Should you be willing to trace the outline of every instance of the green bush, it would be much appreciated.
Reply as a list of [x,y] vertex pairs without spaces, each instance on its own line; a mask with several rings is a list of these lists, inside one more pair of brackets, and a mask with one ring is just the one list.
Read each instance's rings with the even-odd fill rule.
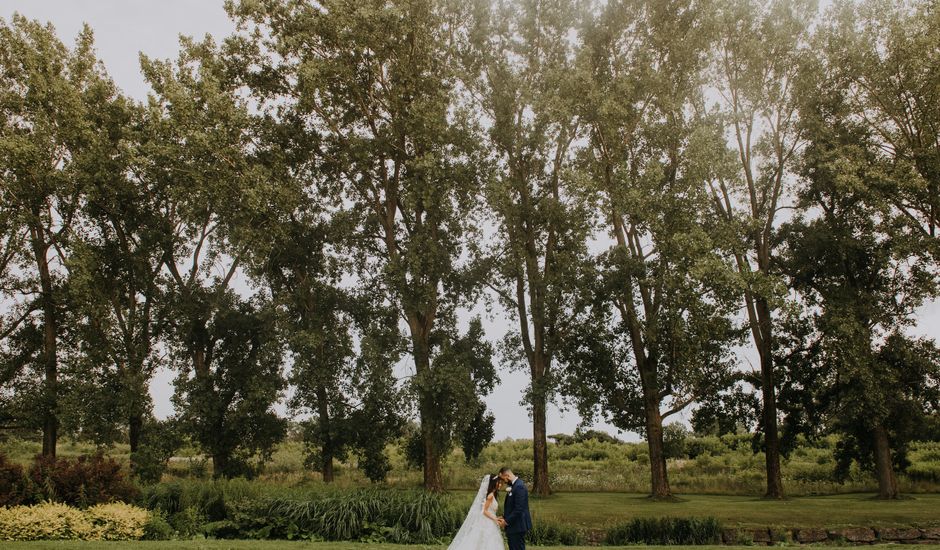
[[681,518],[664,517],[660,518],[636,518],[625,524],[609,529],[603,544],[616,546],[632,544],[665,545],[704,545],[721,543],[721,526],[717,519],[711,518]]
[[578,546],[584,544],[584,538],[581,532],[574,527],[552,522],[542,520],[534,521],[533,522],[533,529],[526,534],[526,541],[530,544],[537,546]]
[[692,437],[687,440],[687,453],[689,458],[694,459],[701,455],[706,455],[716,456],[724,453],[728,451],[728,447],[724,444],[718,436],[708,435],[709,436]]
[[196,507],[187,507],[170,516],[169,522],[171,526],[180,538],[187,539],[199,534],[203,533],[204,527],[207,522],[206,517]]
[[131,453],[130,458],[133,473],[137,480],[143,483],[155,483],[159,482],[167,468],[170,459],[182,445],[183,439],[176,421],[172,420],[158,420],[150,418],[143,425],[143,436],[136,452]]
[[167,520],[163,513],[159,512],[151,512],[149,520],[143,527],[144,532],[142,540],[169,540],[174,538],[175,533],[172,527]]

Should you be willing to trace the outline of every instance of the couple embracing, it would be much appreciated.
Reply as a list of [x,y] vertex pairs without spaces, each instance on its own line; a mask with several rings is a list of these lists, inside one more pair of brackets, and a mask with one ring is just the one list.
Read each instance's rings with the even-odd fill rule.
[[[480,487],[468,514],[464,522],[447,550],[503,550],[503,539],[499,529],[505,529],[509,550],[525,550],[525,535],[532,527],[528,504],[528,492],[523,480],[514,475],[510,468],[504,466],[497,475],[487,475],[483,477]],[[498,516],[498,491],[504,487],[508,488],[503,507],[503,516]]]

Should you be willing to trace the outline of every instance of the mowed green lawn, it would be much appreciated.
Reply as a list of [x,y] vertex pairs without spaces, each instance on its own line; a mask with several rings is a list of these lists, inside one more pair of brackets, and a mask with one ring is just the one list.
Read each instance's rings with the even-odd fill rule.
[[[48,541],[4,543],[4,550],[89,550],[101,548],[107,550],[300,550],[446,550],[446,546],[410,546],[386,544],[346,543],[319,543],[284,541],[229,541],[208,540],[204,541],[154,541],[120,542],[70,541],[63,542]],[[754,550],[754,546],[647,546],[646,549],[677,550]],[[543,550],[598,550],[598,547],[538,547]],[[601,547],[605,550],[635,550],[637,546],[625,547]],[[873,545],[865,548],[878,549],[897,548],[897,545]],[[940,545],[918,545],[918,549],[940,550]]]
[[655,502],[643,495],[620,493],[562,493],[551,497],[530,499],[530,507],[536,519],[543,518],[585,528],[602,528],[624,522],[636,517],[679,516],[683,517],[710,516],[718,519],[727,526],[833,527],[842,526],[940,525],[940,494],[918,494],[909,499],[889,502],[875,500],[871,494],[856,494],[802,497],[781,501],[765,500],[753,497],[702,495],[680,495],[681,502]]

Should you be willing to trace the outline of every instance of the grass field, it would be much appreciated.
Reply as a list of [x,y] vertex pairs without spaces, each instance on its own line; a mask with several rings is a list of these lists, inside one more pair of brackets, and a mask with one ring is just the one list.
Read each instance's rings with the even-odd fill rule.
[[[764,454],[753,452],[749,434],[690,437],[683,458],[668,459],[670,485],[678,494],[720,494],[750,497],[764,494]],[[553,489],[564,492],[643,493],[649,488],[649,457],[645,443],[617,443],[589,440],[572,444],[549,443],[550,478]],[[792,496],[871,492],[878,486],[870,473],[853,465],[846,480],[834,480],[835,462],[833,451],[838,438],[831,436],[812,443],[804,442],[782,463],[785,491]],[[503,465],[511,465],[525,480],[531,477],[532,457],[531,440],[508,440],[490,443],[476,462],[468,465],[457,448],[446,459],[443,475],[448,489],[476,489],[483,473],[496,471]],[[321,482],[320,474],[304,467],[303,443],[295,439],[282,442],[264,466],[257,480],[279,486],[309,486]],[[898,477],[902,493],[940,493],[940,442],[919,442],[912,445],[909,455],[911,466]],[[202,457],[198,449],[187,446],[177,452],[164,479],[203,479],[211,474],[211,462]],[[406,467],[401,448],[392,444],[388,449],[392,467],[386,484],[396,487],[417,487],[421,485],[422,471]],[[0,437],[0,451],[13,461],[28,465],[41,450],[41,441],[35,438]],[[356,467],[354,455],[348,462],[335,462],[335,487],[357,487],[370,484]],[[73,442],[63,438],[58,447],[58,455],[65,457],[94,453],[97,447],[87,442]],[[107,455],[124,464],[128,464],[129,452],[127,444],[118,444],[105,450]]]
[[793,498],[785,501],[775,501],[749,497],[721,495],[681,495],[681,502],[656,502],[640,494],[608,493],[563,493],[549,497],[530,500],[530,506],[535,516],[589,529],[607,527],[637,517],[677,516],[681,517],[712,516],[728,526],[832,527],[843,526],[940,525],[940,494],[919,494],[914,498],[891,502],[874,500],[871,494],[850,494]]
[[[204,540],[202,541],[150,541],[128,542],[66,541],[8,542],[2,547],[6,550],[90,550],[96,549],[121,550],[304,550],[445,550],[447,546],[412,546],[385,544],[343,543],[320,543],[285,541],[234,541]],[[754,546],[643,546],[650,550],[660,549],[669,550],[739,550],[746,549],[753,550]],[[538,547],[544,550],[597,550],[597,547]],[[865,548],[876,549],[897,548],[897,545],[873,545]],[[920,549],[931,550],[940,549],[939,545],[917,545]],[[635,550],[637,546],[623,547],[602,547],[606,550],[630,549]]]

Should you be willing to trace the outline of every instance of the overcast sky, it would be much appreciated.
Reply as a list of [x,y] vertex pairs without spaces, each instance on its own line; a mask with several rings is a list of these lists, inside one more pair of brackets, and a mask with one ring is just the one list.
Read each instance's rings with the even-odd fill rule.
[[[223,9],[220,0],[0,0],[0,17],[9,20],[16,11],[30,18],[51,22],[56,28],[61,39],[70,45],[85,22],[93,29],[99,57],[105,64],[110,75],[125,93],[139,100],[145,99],[148,89],[139,71],[139,52],[154,58],[176,58],[179,34],[200,37],[208,33],[220,39],[235,29]],[[502,371],[500,385],[486,400],[496,417],[496,437],[531,438],[531,426],[526,410],[518,403],[527,382],[526,373],[513,373]],[[162,372],[156,376],[151,388],[157,416],[164,417],[173,412],[170,402],[172,373]],[[920,309],[915,333],[940,338],[940,303],[934,302]],[[575,412],[563,412],[553,407],[548,417],[548,434],[574,431],[580,420]],[[508,329],[508,323],[498,314],[493,318],[487,318],[487,333],[496,339]],[[616,428],[601,423],[598,428],[617,434]],[[624,438],[635,439],[635,434],[619,434]]]

